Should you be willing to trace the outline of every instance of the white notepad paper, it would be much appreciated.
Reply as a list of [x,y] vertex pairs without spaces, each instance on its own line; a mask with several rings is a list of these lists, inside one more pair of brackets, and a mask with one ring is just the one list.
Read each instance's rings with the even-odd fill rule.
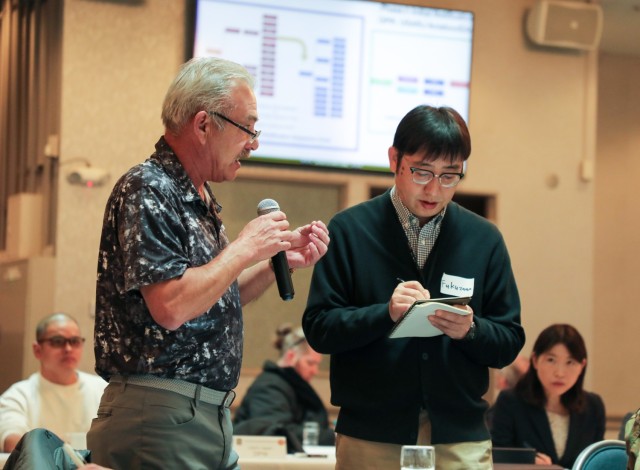
[[444,310],[462,315],[468,315],[470,311],[456,307],[452,305],[465,305],[472,299],[469,297],[449,297],[447,298],[441,298],[416,301],[396,323],[389,335],[390,338],[421,337],[431,337],[441,335],[444,333],[431,324],[427,317],[433,315],[436,310]]

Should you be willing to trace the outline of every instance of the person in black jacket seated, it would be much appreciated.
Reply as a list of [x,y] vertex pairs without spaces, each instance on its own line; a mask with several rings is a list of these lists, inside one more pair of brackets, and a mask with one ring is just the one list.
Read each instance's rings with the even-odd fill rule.
[[581,451],[590,444],[604,439],[605,425],[605,407],[599,395],[582,390],[587,362],[587,354],[585,344],[580,334],[573,326],[565,324],[554,324],[543,330],[535,342],[531,358],[531,366],[527,372],[517,383],[515,389],[501,392],[496,401],[490,425],[493,445],[497,447],[534,447],[537,451],[536,464],[556,464],[570,469]]
[[327,412],[321,399],[309,383],[317,373],[323,356],[313,350],[308,344],[301,328],[293,330],[291,324],[284,324],[277,329],[274,345],[280,352],[280,357],[277,363],[268,360],[264,363],[263,371],[252,383],[235,414],[234,421],[234,435],[280,435],[287,436],[288,452],[302,451],[302,431],[304,422],[313,421],[319,423],[319,445],[334,445],[335,441],[334,431],[329,425]]

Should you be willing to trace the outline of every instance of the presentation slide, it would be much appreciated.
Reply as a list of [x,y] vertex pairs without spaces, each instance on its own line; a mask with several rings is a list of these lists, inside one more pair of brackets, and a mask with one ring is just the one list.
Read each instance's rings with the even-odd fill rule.
[[388,169],[387,149],[391,145],[398,122],[409,110],[420,104],[452,106],[468,120],[473,24],[473,15],[469,12],[400,5],[358,0],[316,0],[309,2],[294,0],[198,0],[195,25],[194,56],[216,56],[239,62],[254,75],[260,120],[256,128],[262,130],[259,149],[252,154],[256,159],[334,167],[345,167],[373,170]]

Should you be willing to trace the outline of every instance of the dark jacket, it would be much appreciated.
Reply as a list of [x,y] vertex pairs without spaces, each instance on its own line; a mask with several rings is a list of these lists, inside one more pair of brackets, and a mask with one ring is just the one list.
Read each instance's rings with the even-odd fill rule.
[[[520,302],[507,250],[501,234],[493,224],[452,202],[448,205],[437,241],[422,270],[417,267],[388,192],[335,215],[328,226],[332,244],[327,253],[315,266],[307,305],[302,322],[307,339],[315,351],[331,355],[331,402],[340,408],[336,431],[355,438],[392,444],[416,444],[420,409],[425,408],[430,415],[433,444],[487,440],[491,438],[483,416],[488,406],[482,397],[489,385],[489,367],[500,368],[512,363],[524,343],[525,335],[520,323]],[[475,339],[469,341],[452,339],[444,335],[428,338],[389,339],[388,335],[394,324],[388,312],[388,303],[399,279],[419,280],[433,297],[446,296],[441,290],[441,283],[446,280],[445,275],[462,278],[473,284],[471,305],[477,327]]]
[[532,447],[550,457],[553,463],[570,469],[579,453],[590,444],[604,439],[605,425],[605,408],[601,397],[593,393],[586,392],[586,405],[584,411],[580,413],[571,413],[568,435],[564,454],[560,458],[557,454],[545,408],[539,407],[525,403],[512,389],[500,393],[493,408],[492,417],[490,425],[493,445],[497,447]]
[[249,388],[234,416],[234,435],[281,435],[287,437],[288,451],[293,452],[301,451],[303,422],[308,421],[318,422],[320,427],[319,445],[335,445],[334,431],[329,426],[327,412],[321,399],[308,382],[301,378],[299,374],[291,367],[280,367],[270,361],[265,361],[263,368],[263,372],[257,377]]

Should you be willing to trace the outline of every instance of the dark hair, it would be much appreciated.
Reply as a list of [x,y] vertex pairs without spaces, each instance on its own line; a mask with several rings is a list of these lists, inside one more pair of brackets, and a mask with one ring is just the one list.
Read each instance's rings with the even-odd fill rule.
[[281,357],[289,350],[298,347],[302,351],[309,347],[301,327],[294,329],[291,323],[285,323],[276,328],[275,336],[272,344],[279,352]]
[[[553,324],[542,331],[536,340],[533,348],[531,360],[545,353],[558,344],[564,344],[574,360],[581,362],[587,358],[586,346],[581,335],[573,326],[566,324]],[[546,395],[532,362],[528,371],[518,382],[515,389],[517,394],[526,402],[535,406],[544,407],[546,403]],[[583,410],[585,405],[585,395],[583,386],[586,369],[585,365],[575,384],[561,396],[561,402],[570,412],[579,412]]]
[[426,105],[420,105],[415,108],[405,115],[398,125],[394,138],[393,145],[398,151],[398,167],[404,154],[412,155],[421,152],[425,152],[425,161],[432,161],[442,157],[448,157],[451,162],[461,159],[465,161],[469,158],[471,151],[471,143],[469,131],[465,122],[458,112],[449,107],[434,107]]

